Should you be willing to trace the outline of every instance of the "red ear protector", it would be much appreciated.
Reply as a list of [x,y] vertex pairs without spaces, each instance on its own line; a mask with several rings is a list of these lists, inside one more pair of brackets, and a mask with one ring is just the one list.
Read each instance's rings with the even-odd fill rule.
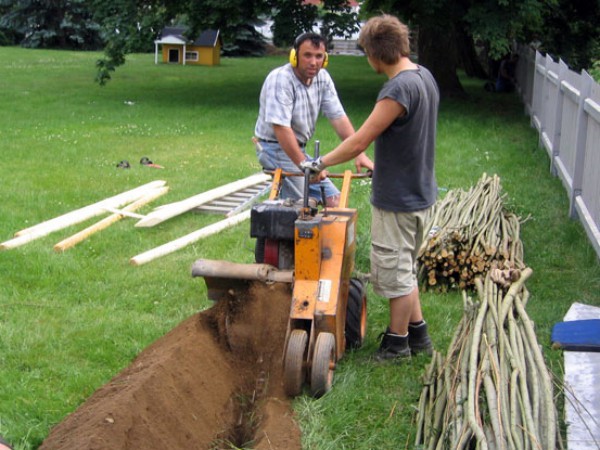
[[[309,40],[305,36],[309,33],[305,33],[297,37],[294,43],[293,47],[290,51],[289,57],[289,61],[292,67],[298,67],[298,62],[297,51],[302,42]],[[328,65],[328,54],[329,53],[325,52],[323,61],[322,68],[326,68]]]

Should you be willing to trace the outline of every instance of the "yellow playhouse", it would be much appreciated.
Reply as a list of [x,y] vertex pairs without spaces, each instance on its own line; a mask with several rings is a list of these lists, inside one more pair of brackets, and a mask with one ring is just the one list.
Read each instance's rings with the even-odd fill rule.
[[165,27],[161,34],[161,38],[155,41],[155,64],[158,64],[159,46],[162,48],[162,63],[206,65],[216,65],[220,64],[221,40],[219,34],[219,30],[203,30],[195,40],[189,40],[184,36],[185,28],[181,27]]

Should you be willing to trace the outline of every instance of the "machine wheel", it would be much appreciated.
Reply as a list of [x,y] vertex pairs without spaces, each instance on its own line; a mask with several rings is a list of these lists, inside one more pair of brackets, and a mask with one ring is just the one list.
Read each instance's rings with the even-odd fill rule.
[[255,245],[255,262],[259,264],[265,263],[278,267],[279,263],[279,241],[271,239],[258,237],[256,240]]
[[293,268],[294,264],[294,241],[280,240],[276,240],[265,238],[257,238],[255,244],[255,262],[259,264],[266,263],[274,266],[279,269],[286,270]]
[[367,299],[363,282],[355,278],[351,278],[350,283],[347,306],[345,329],[346,345],[346,349],[353,349],[360,348],[363,344],[366,333],[367,315]]
[[310,388],[312,397],[319,398],[331,389],[336,360],[335,343],[335,337],[332,333],[322,332],[317,337],[312,360],[311,377],[311,384]]
[[255,247],[255,262],[261,265],[264,261],[265,251],[265,238],[259,237],[260,238],[256,238]]
[[284,388],[287,395],[291,397],[295,397],[301,393],[306,374],[305,364],[308,338],[307,331],[299,329],[294,329],[290,333],[286,350],[284,362]]

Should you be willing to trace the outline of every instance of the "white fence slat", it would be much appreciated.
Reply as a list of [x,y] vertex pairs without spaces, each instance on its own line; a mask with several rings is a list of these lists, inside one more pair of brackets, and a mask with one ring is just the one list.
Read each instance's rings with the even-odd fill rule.
[[596,122],[600,123],[600,105],[598,104],[594,101],[588,98],[584,102],[584,111],[593,118]]
[[582,74],[582,85],[580,89],[581,94],[579,99],[577,123],[577,136],[575,148],[575,160],[573,178],[573,189],[570,198],[570,206],[569,215],[573,218],[577,217],[575,206],[576,197],[580,195],[582,187],[584,170],[587,132],[588,126],[587,114],[584,110],[585,99],[590,95],[592,85],[595,81],[584,71]]
[[550,157],[552,174],[558,176],[567,192],[570,202],[569,215],[580,220],[600,259],[600,178],[598,174],[600,166],[600,86],[584,71],[577,73],[569,69],[565,62],[559,59],[557,63],[548,55],[544,56],[531,48],[521,45],[516,47],[519,54],[519,63],[516,71],[518,83],[517,89],[525,106],[525,110],[531,119],[531,124],[539,132],[539,143],[547,152]]

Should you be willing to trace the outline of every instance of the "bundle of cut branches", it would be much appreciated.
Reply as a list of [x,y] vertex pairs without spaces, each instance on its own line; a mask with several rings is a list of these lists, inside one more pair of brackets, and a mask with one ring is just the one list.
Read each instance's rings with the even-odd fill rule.
[[520,239],[520,218],[506,210],[499,177],[483,174],[478,183],[467,191],[459,190],[451,190],[436,204],[434,217],[431,222],[431,232],[421,247],[419,255],[419,280],[424,289],[435,286],[443,291],[452,288],[473,288],[475,277],[486,274],[492,267],[499,270],[524,269],[522,243]]
[[558,418],[554,401],[552,380],[536,338],[534,327],[525,310],[529,294],[524,284],[533,271],[527,268],[520,272],[518,280],[511,283],[508,289],[502,287],[503,278],[498,285],[490,271],[482,282],[482,277],[476,278],[477,300],[473,301],[463,289],[464,313],[447,352],[446,358],[436,351],[426,371],[418,409],[416,445],[424,449],[549,449],[562,448],[558,427]]

